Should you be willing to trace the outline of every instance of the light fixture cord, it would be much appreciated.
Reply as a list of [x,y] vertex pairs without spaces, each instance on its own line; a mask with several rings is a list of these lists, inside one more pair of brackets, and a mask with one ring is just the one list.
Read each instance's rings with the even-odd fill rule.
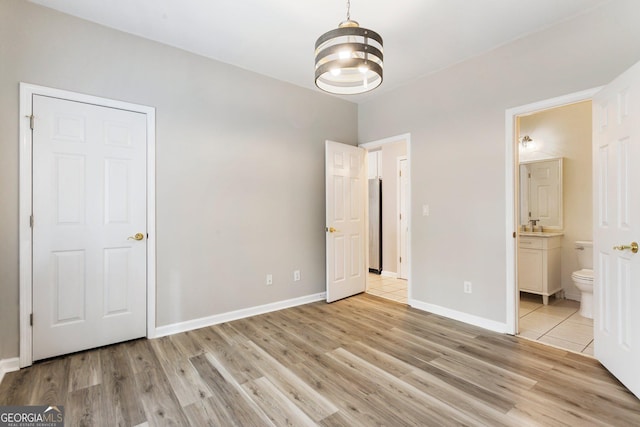
[[347,0],[347,21],[350,21],[350,0]]

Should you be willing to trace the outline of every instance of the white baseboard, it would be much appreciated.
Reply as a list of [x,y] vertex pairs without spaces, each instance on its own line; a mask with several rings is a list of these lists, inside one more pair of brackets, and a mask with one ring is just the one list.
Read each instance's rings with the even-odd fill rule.
[[15,371],[19,370],[19,357],[7,359],[0,359],[0,384],[3,378],[6,373]]
[[507,324],[491,320],[477,316],[443,307],[423,302],[413,299],[409,299],[408,303],[412,307],[448,318],[459,321],[476,326],[496,332],[505,334],[508,333]]
[[156,338],[210,326],[239,319],[262,314],[283,309],[306,304],[326,299],[326,292],[314,294],[282,301],[233,311],[191,320],[174,324],[156,327],[153,338]]
[[381,276],[394,278],[394,279],[398,277],[398,275],[396,272],[392,272],[383,270],[381,273]]

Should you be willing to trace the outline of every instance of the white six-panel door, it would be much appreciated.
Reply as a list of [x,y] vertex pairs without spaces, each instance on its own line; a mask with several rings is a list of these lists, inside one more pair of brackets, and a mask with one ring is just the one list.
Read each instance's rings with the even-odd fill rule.
[[408,210],[409,203],[408,194],[408,184],[409,180],[408,167],[408,160],[405,158],[401,158],[398,163],[399,173],[399,215],[398,252],[399,256],[398,271],[398,278],[404,279],[408,278],[409,261],[408,256],[408,219],[409,215]]
[[617,78],[594,97],[593,110],[594,211],[595,226],[594,235],[594,321],[595,356],[627,387],[636,395],[640,397],[640,253],[634,253],[630,247],[632,242],[640,241],[640,137],[640,62]]
[[[145,336],[146,326],[146,118],[144,114],[44,96],[33,95],[33,114],[35,118],[33,137],[33,359],[36,360]],[[142,240],[129,239],[139,233]]]
[[366,179],[364,163],[366,151],[361,148],[326,140],[325,152],[326,180],[326,226],[327,302],[335,301],[365,291],[366,283],[365,269],[366,265],[366,230],[365,213]]

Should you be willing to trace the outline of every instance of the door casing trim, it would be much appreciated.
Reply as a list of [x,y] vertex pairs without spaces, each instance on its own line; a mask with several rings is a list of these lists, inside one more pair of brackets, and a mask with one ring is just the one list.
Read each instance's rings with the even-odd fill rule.
[[33,95],[41,95],[146,114],[147,150],[147,174],[146,178],[147,194],[146,206],[147,214],[147,262],[146,271],[147,279],[146,322],[147,338],[155,338],[156,330],[156,266],[155,199],[155,108],[121,101],[88,95],[20,82],[19,121],[19,338],[19,364],[20,368],[32,365],[32,327],[29,322],[32,311],[32,270],[33,266],[32,249],[32,231],[30,223],[30,217],[32,213],[32,179],[33,175],[32,156],[32,134],[30,126],[30,117],[32,113]]

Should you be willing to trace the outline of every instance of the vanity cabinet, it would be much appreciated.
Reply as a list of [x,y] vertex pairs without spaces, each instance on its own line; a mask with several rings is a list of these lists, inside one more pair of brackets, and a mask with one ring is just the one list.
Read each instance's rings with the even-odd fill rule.
[[562,233],[524,233],[519,236],[518,247],[518,285],[520,291],[542,295],[544,305],[548,304],[549,297],[562,290],[561,283],[561,245]]

